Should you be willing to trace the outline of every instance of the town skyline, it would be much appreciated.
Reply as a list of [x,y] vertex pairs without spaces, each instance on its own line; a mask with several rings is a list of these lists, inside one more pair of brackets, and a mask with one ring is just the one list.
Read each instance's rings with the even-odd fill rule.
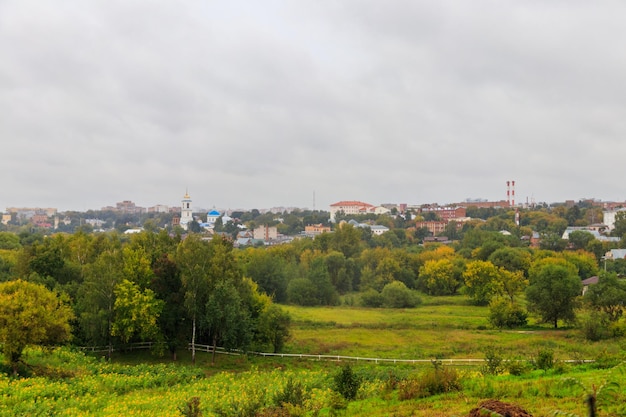
[[191,207],[194,213],[199,213],[205,211],[217,210],[223,213],[237,211],[249,211],[254,210],[279,212],[295,210],[307,210],[330,211],[331,205],[341,202],[361,202],[375,206],[400,206],[417,207],[430,205],[447,206],[463,206],[463,204],[494,203],[498,207],[512,207],[524,208],[539,205],[549,205],[593,201],[600,205],[605,204],[611,206],[622,203],[626,204],[626,200],[608,200],[597,198],[588,198],[568,199],[557,201],[542,201],[526,200],[520,201],[515,193],[515,188],[508,187],[506,194],[500,199],[468,198],[463,200],[443,202],[434,201],[424,202],[394,201],[378,202],[367,199],[340,199],[323,207],[315,206],[280,205],[241,207],[231,207],[216,205],[206,205],[198,204],[191,193],[184,194],[177,204],[162,203],[148,204],[138,204],[135,200],[129,199],[117,201],[117,202],[99,207],[93,207],[84,209],[60,208],[48,204],[32,205],[23,205],[15,204],[4,207],[4,212],[27,209],[35,209],[44,211],[53,209],[58,212],[76,212],[99,211],[132,211],[136,209],[140,212],[165,212],[180,209],[182,201],[188,196],[191,201]]

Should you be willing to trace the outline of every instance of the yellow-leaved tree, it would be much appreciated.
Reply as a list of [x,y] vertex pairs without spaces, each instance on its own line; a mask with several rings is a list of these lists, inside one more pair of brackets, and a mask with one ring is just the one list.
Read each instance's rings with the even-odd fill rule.
[[64,342],[70,338],[71,330],[69,322],[74,316],[71,309],[58,294],[40,285],[21,280],[0,283],[0,342],[5,360],[12,368],[16,375],[23,351],[28,345],[51,345]]

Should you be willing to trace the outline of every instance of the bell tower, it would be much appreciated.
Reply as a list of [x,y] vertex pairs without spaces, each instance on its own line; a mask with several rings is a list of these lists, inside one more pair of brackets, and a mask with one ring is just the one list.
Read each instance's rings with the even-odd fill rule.
[[187,190],[181,202],[181,214],[180,225],[184,230],[188,230],[188,224],[193,221],[193,218],[191,204],[191,199]]

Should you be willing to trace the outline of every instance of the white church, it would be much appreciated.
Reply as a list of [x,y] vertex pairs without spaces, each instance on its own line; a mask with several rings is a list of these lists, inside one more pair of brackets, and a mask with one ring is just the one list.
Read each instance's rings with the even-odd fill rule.
[[192,214],[191,199],[187,190],[181,202],[181,212],[180,225],[184,230],[188,230],[188,225],[194,220]]

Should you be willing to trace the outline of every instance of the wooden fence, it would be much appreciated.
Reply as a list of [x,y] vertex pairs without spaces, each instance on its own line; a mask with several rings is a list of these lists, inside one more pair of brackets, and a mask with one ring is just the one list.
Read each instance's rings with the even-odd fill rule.
[[[361,357],[338,355],[306,354],[292,353],[273,353],[235,350],[229,350],[218,346],[215,351],[216,354],[235,355],[251,355],[263,357],[308,359],[322,361],[344,361],[382,363],[405,364],[428,364],[436,362],[446,365],[463,366],[475,366],[486,362],[486,359],[407,359],[382,358]],[[151,349],[155,343],[152,342],[140,342],[123,345],[117,345],[113,347],[112,351],[127,351]],[[109,353],[109,346],[97,346],[95,347],[81,347],[80,349],[86,352],[99,353]],[[195,351],[212,353],[214,348],[210,345],[200,344],[195,344]],[[595,361],[586,359],[584,360],[565,360],[562,362],[571,363],[590,363]],[[192,349],[191,342],[188,346],[188,350]]]

